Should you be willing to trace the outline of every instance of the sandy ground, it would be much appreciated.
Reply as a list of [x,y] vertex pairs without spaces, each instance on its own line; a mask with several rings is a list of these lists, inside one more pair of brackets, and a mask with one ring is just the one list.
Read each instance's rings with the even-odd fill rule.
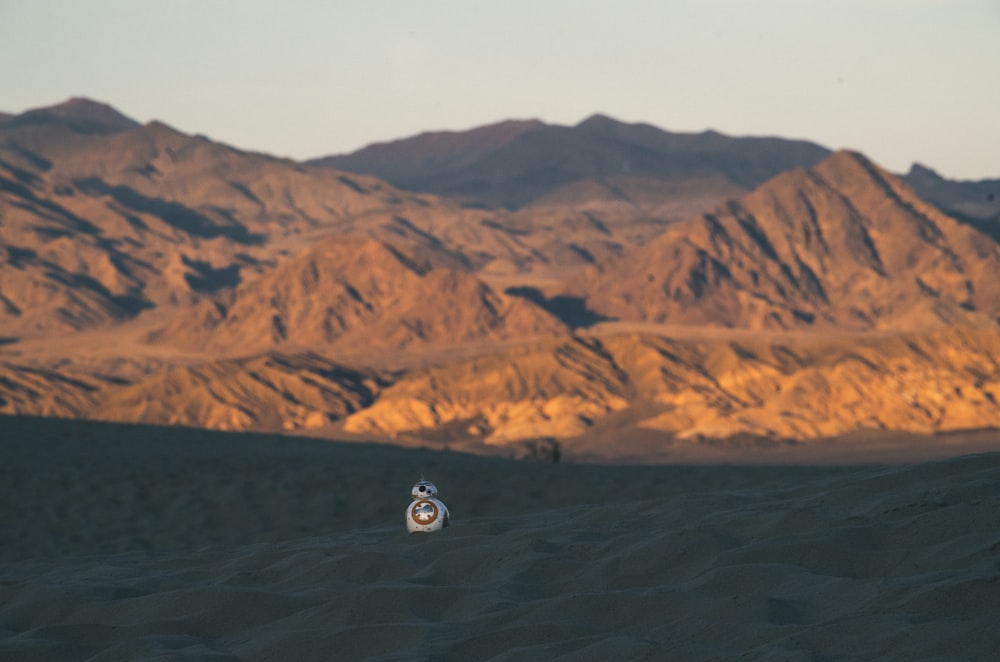
[[[907,464],[854,466],[612,466],[528,463],[442,452],[301,439],[0,416],[0,659],[11,660],[668,660],[1000,660],[1000,453]],[[410,487],[422,475],[437,483],[454,524],[440,533],[411,537],[402,525]]]

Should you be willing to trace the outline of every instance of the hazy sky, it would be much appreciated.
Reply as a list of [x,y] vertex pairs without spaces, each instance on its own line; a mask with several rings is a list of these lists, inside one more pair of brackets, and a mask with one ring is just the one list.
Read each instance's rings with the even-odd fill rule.
[[538,118],[551,123],[573,124],[596,112],[676,131],[714,129],[732,135],[775,135],[813,140],[831,148],[856,148],[891,170],[902,173],[916,160],[952,178],[1000,178],[1000,0],[429,0],[279,1],[247,0],[0,0],[0,111],[19,112],[81,95],[110,104],[139,121],[159,119],[185,132],[202,134],[241,148],[300,158],[348,152],[373,142],[405,137],[426,130],[463,129],[510,118]]

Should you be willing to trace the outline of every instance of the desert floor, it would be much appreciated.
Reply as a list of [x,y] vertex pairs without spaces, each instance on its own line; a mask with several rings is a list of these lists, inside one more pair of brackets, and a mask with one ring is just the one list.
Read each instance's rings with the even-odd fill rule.
[[[1000,453],[890,464],[658,465],[541,464],[436,451],[293,438],[15,417],[0,418],[0,658],[12,660],[601,660],[1000,660]],[[402,524],[411,486],[421,475],[437,483],[454,525],[433,535],[410,536]]]

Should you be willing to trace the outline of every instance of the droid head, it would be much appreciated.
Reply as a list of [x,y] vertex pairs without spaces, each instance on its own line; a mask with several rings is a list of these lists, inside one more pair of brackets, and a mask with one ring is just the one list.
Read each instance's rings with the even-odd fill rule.
[[425,480],[421,480],[412,487],[411,496],[416,499],[435,497],[438,492],[436,486],[430,482]]

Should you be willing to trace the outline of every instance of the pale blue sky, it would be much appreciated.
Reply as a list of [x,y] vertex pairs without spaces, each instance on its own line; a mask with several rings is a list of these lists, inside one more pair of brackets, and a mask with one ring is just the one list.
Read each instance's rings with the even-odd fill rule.
[[952,178],[1000,178],[1000,0],[489,0],[368,0],[323,2],[243,0],[0,0],[0,111],[18,112],[80,95],[108,103],[140,122],[158,118],[187,133],[200,133],[238,147],[301,159],[351,151],[367,144],[439,129],[463,129],[510,118],[538,118],[551,123],[573,124],[595,112],[675,131],[714,129],[732,135],[775,135],[813,140],[831,148],[856,148],[891,170],[902,173],[916,160]]

